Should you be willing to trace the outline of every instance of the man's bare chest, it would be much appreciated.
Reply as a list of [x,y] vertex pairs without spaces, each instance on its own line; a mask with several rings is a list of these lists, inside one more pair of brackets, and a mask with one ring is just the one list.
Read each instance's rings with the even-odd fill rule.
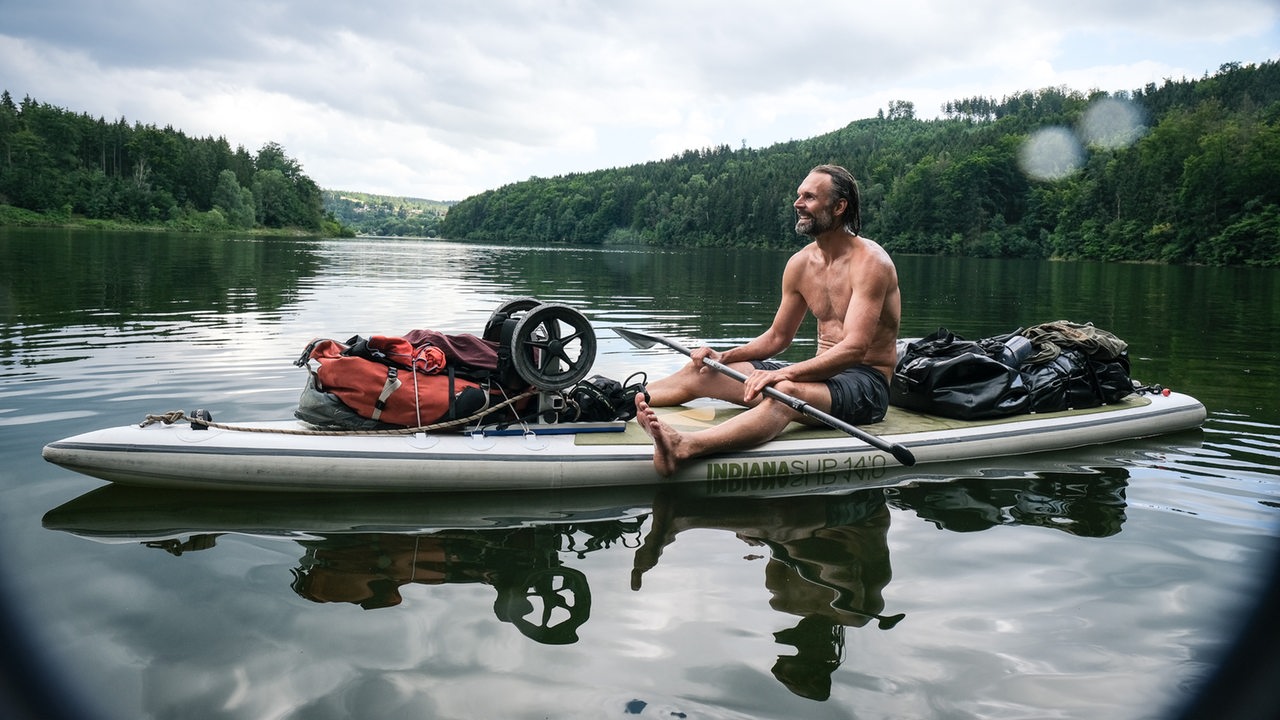
[[821,271],[812,273],[803,286],[801,292],[810,310],[819,320],[840,319],[844,316],[852,295],[852,289],[847,272],[833,272],[834,268],[825,268]]

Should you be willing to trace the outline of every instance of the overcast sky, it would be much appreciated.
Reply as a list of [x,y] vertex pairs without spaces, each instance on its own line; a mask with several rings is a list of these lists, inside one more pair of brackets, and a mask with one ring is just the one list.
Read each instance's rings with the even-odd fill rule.
[[912,101],[918,118],[934,118],[945,100],[978,95],[994,97],[1051,86],[1114,91],[1216,72],[1222,63],[1280,60],[1280,3],[1275,0],[1026,0],[761,1],[635,0],[299,0],[0,0],[0,90],[89,115],[174,127],[196,137],[219,136],[252,152],[274,140],[322,187],[451,201],[519,180],[665,159],[683,150],[721,145],[758,147],[823,134],[887,108],[891,100]]

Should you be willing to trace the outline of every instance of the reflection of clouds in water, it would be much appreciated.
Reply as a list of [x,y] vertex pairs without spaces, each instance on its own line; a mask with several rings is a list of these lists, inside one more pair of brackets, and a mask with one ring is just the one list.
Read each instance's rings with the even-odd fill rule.
[[636,281],[646,289],[655,252],[571,247],[537,249],[537,253],[553,252],[545,272],[525,264],[524,256],[536,251],[526,248],[440,241],[362,239],[360,244],[336,245],[321,252],[330,271],[321,279],[305,284],[297,305],[299,314],[293,323],[322,328],[326,318],[341,317],[389,333],[403,333],[412,328],[427,327],[444,331],[480,333],[497,306],[518,296],[531,295],[541,301],[566,303],[580,308],[591,294],[583,291],[580,278],[595,278],[603,269],[610,277]]
[[[93,627],[61,626],[77,659],[60,664],[101,667],[91,697],[110,697],[124,717],[164,717],[199,708],[230,717],[350,717],[353,711],[365,717],[498,717],[509,713],[513,697],[533,716],[592,718],[621,712],[627,702],[641,696],[652,705],[688,712],[689,703],[645,693],[650,684],[600,668],[593,645],[548,647],[531,642],[510,625],[493,618],[494,588],[485,584],[403,587],[403,604],[370,612],[348,604],[315,604],[287,593],[288,578],[303,550],[299,545],[222,536],[214,549],[173,558],[153,549],[113,547],[100,558],[108,568],[86,579],[71,601],[95,606],[62,608],[60,616],[94,618]],[[715,640],[715,623],[673,623],[665,630],[687,639],[686,651],[695,655]],[[560,681],[552,688],[535,669],[554,665]],[[141,573],[128,569],[138,565],[135,551],[152,557]],[[113,608],[114,621],[100,623],[104,607]],[[146,597],[146,614],[135,614],[139,597]],[[621,585],[613,590],[626,598],[636,597]],[[680,616],[678,608],[668,608],[666,617]],[[623,634],[600,629],[613,638]]]
[[353,717],[356,709],[365,717],[386,719],[448,717],[435,698],[435,694],[421,691],[413,677],[377,670],[364,670],[335,686],[331,690],[294,709],[290,716],[315,719]]
[[[312,672],[307,693],[298,693],[296,685],[277,688],[280,693],[294,692],[295,704],[286,717],[331,718],[358,716],[384,718],[457,717],[510,717],[513,699],[518,697],[521,717],[592,718],[622,715],[628,703],[640,697],[651,708],[689,713],[691,709],[706,717],[747,717],[652,693],[647,688],[662,686],[651,679],[618,674],[600,662],[600,643],[625,642],[629,631],[616,629],[608,616],[593,619],[583,629],[596,635],[579,644],[550,646],[530,641],[509,624],[498,622],[493,615],[494,588],[485,584],[462,585],[403,586],[404,602],[397,607],[366,612],[348,604],[340,606],[340,619],[328,613],[306,613],[280,637],[321,638],[336,650],[323,661],[327,668]],[[713,624],[674,622],[668,629],[683,637],[683,630],[704,625],[706,633],[690,636],[688,653],[701,654],[715,632]],[[281,683],[299,671],[288,666],[299,662],[296,653],[275,655]],[[602,595],[619,594],[608,604],[621,608],[624,600],[638,597],[617,583],[602,589]],[[688,671],[681,663],[663,663],[674,672]],[[555,684],[548,684],[544,668],[554,668]],[[403,638],[392,648],[383,647],[387,637]],[[671,609],[665,617],[679,617],[679,609]],[[709,694],[717,683],[708,682]]]
[[[478,667],[500,672],[524,661],[521,646],[528,642],[508,626],[497,626],[492,617],[492,589],[485,586],[456,588],[445,597],[419,596],[412,598],[412,612],[366,612],[354,606],[315,606],[288,593],[288,578],[298,545],[275,545],[269,551],[223,537],[213,552],[172,558],[152,549],[135,549],[154,556],[142,573],[132,552],[114,546],[101,554],[99,572],[80,579],[80,590],[51,600],[58,618],[84,618],[86,624],[54,623],[63,639],[53,645],[68,655],[58,663],[64,668],[93,667],[95,672],[77,674],[96,703],[118,709],[121,717],[171,717],[180,709],[202,708],[244,718],[287,717],[291,709],[318,702],[351,685],[370,668],[425,673],[442,678]],[[140,597],[150,611],[139,615]],[[275,622],[263,622],[263,616],[275,616]],[[72,606],[56,608],[64,600]]]
[[1141,109],[1131,102],[1116,98],[1101,98],[1090,105],[1082,116],[1075,131],[1060,126],[1046,127],[1032,133],[1019,150],[1018,163],[1023,172],[1035,180],[1050,181],[1062,179],[1079,170],[1085,162],[1085,147],[1112,150],[1128,147],[1138,140],[1145,131]]
[[306,285],[299,297],[297,323],[316,331],[336,317],[343,317],[349,325],[360,324],[353,332],[393,334],[423,327],[460,332],[474,326],[473,332],[479,332],[492,307],[476,308],[476,290],[485,286],[484,279],[476,270],[487,247],[419,240],[388,240],[366,239],[358,243],[334,244],[320,252],[329,271],[320,279]]

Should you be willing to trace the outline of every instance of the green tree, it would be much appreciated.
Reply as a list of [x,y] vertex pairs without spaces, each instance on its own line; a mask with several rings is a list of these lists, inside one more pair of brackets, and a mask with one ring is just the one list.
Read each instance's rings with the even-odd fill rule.
[[252,191],[239,185],[234,171],[227,169],[219,172],[217,183],[213,192],[212,203],[214,208],[220,211],[230,226],[239,229],[247,229],[252,228],[256,217]]
[[252,192],[256,202],[256,221],[266,227],[286,227],[297,212],[298,200],[292,184],[279,169],[259,170],[254,176]]

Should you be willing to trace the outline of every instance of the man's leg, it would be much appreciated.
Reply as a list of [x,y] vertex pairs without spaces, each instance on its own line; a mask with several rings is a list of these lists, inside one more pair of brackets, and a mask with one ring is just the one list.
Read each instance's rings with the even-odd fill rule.
[[[659,419],[656,413],[640,394],[636,398],[638,423],[654,441],[654,465],[659,474],[665,477],[672,474],[688,460],[703,455],[760,445],[776,437],[790,423],[804,418],[782,402],[766,399],[726,422],[708,429],[689,433],[681,433]],[[786,388],[779,389],[798,396],[817,407],[825,408],[831,406],[829,393],[824,383],[788,383]],[[741,383],[725,377],[739,387]]]
[[[698,367],[686,362],[676,373],[647,384],[646,389],[650,397],[648,404],[654,407],[666,407],[678,405],[700,398],[712,398],[743,405],[744,388],[741,383],[706,366]],[[754,368],[748,363],[734,363],[731,367],[745,374],[749,374]]]
[[702,431],[681,433],[659,419],[652,408],[639,393],[636,397],[638,423],[654,441],[654,466],[661,476],[669,476],[688,460],[702,455],[761,444],[776,436],[798,415],[784,404],[770,400],[760,403],[726,422]]

